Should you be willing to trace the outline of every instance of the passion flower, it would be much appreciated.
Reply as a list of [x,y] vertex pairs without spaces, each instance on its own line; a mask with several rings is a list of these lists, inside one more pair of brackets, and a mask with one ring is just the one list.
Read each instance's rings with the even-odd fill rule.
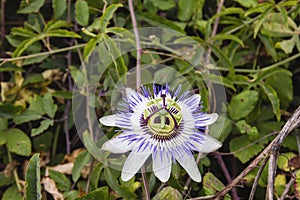
[[120,133],[103,144],[102,149],[114,153],[123,153],[131,151],[123,167],[121,175],[122,180],[127,181],[135,175],[151,154],[152,156],[153,166],[153,171],[155,175],[160,181],[165,182],[170,178],[172,162],[177,161],[187,172],[194,181],[200,182],[202,178],[192,152],[196,151],[203,153],[208,153],[216,150],[221,147],[221,143],[214,138],[204,133],[206,126],[213,124],[219,116],[215,113],[209,114],[202,112],[200,103],[201,99],[200,94],[193,94],[190,92],[186,92],[180,95],[181,87],[171,90],[167,83],[164,87],[153,84],[153,93],[149,88],[142,86],[140,93],[129,88],[126,89],[126,97],[122,103],[116,114],[100,118],[100,123],[107,126],[116,126],[120,128]]

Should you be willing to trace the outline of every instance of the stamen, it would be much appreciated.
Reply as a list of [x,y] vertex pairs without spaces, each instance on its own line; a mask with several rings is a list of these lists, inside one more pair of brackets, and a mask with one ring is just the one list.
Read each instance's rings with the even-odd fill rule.
[[161,96],[163,100],[163,107],[166,107],[166,94],[161,94]]

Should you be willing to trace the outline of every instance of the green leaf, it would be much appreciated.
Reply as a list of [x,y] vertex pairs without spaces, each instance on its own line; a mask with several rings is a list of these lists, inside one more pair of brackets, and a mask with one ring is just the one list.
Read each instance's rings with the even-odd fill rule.
[[273,8],[271,6],[269,7],[262,13],[260,19],[256,22],[258,23],[254,24],[254,37],[255,39],[261,27],[264,23],[266,18],[270,12],[271,12]]
[[38,37],[32,37],[34,38],[30,38],[23,41],[15,50],[12,55],[13,58],[21,56],[22,53],[32,45],[36,42],[40,40],[40,38]]
[[275,74],[279,74],[283,72],[286,73],[287,71],[287,70],[277,67],[275,68],[273,68],[265,70],[258,71],[254,76],[254,81],[251,81],[253,86],[257,86],[258,85],[262,83],[260,82],[263,82],[268,78],[275,75]]
[[256,91],[250,90],[246,90],[237,95],[232,97],[231,101],[228,107],[228,112],[230,116],[233,120],[238,120],[245,117],[253,111],[258,101],[258,92]]
[[79,25],[84,26],[88,25],[89,19],[89,10],[88,3],[85,1],[81,0],[77,0],[75,6],[75,16],[76,20]]
[[156,7],[161,10],[168,10],[174,7],[175,7],[176,4],[175,3],[173,0],[151,0],[152,4]]
[[35,137],[33,139],[33,147],[36,151],[41,152],[49,152],[52,146],[52,142],[54,134],[52,132],[48,131],[43,134]]
[[23,107],[21,106],[15,106],[12,104],[3,104],[1,105],[0,103],[0,117],[2,117],[6,119],[8,119],[12,118],[17,115],[21,113],[23,109]]
[[6,130],[5,134],[6,140],[6,145],[9,151],[15,153],[19,155],[25,156],[29,156],[31,152],[31,142],[29,138],[24,132],[19,129],[15,128],[11,128],[11,129]]
[[49,55],[40,55],[42,56],[37,56],[30,58],[25,59],[22,65],[24,66],[27,65],[31,65],[36,63],[40,63],[46,59],[46,57],[47,59]]
[[50,119],[47,119],[43,120],[38,128],[33,128],[31,131],[31,136],[33,137],[42,133],[47,130],[50,126],[53,126],[54,122],[54,121]]
[[35,113],[36,114],[40,115],[44,115],[45,113],[45,112],[43,108],[43,99],[42,97],[38,95],[35,95],[29,99],[29,106],[28,110]]
[[294,153],[292,152],[288,152],[286,153],[281,153],[278,158],[278,162],[277,164],[279,169],[280,169],[286,172],[290,172],[291,170],[295,170],[290,167],[289,162],[293,157],[298,156]]
[[[225,187],[221,181],[217,178],[210,172],[207,172],[203,178],[203,185],[204,191],[206,195],[214,195],[218,192],[225,188]],[[229,195],[228,194],[223,198],[226,200],[231,199]]]
[[35,200],[40,200],[41,198],[41,189],[40,176],[39,153],[35,153],[31,158],[29,162],[25,176],[26,188],[26,199]]
[[234,156],[239,159],[242,163],[246,163],[247,162],[253,157],[263,150],[265,146],[260,143],[251,144],[254,143],[249,139],[247,135],[242,135],[242,136],[235,138],[230,141],[230,152],[234,153]]
[[178,3],[178,12],[177,16],[179,20],[183,21],[187,21],[191,18],[194,11],[195,5],[195,0],[179,0]]
[[150,13],[144,12],[142,13],[136,13],[137,20],[142,21],[142,20],[148,23],[153,26],[157,26],[163,28],[169,28],[174,30],[175,31],[182,32],[183,34],[184,30],[184,27],[179,26],[179,24],[174,21],[166,19],[165,17],[162,17],[158,15]]
[[296,179],[295,177],[294,189],[295,193],[295,194],[298,199],[300,198],[300,170],[298,169],[295,174]]
[[16,71],[19,71],[24,72],[24,69],[20,67],[18,67],[15,65],[11,63],[6,63],[0,67],[0,72]]
[[127,199],[136,199],[136,194],[132,191],[131,191],[127,188],[121,187],[118,182],[115,176],[111,173],[110,169],[106,167],[105,169],[104,167],[104,176],[107,183],[118,195]]
[[26,29],[22,27],[13,27],[11,30],[11,34],[15,36],[19,36],[29,38],[36,37],[37,35],[37,34],[30,30]]
[[54,13],[54,18],[57,19],[61,17],[65,12],[67,7],[67,1],[65,0],[53,0],[52,2],[52,6]]
[[258,138],[259,136],[259,134],[257,128],[248,124],[245,120],[241,120],[237,122],[236,125],[240,132],[240,133],[244,134],[246,133],[249,137],[249,139],[253,140]]
[[236,7],[231,7],[223,9],[220,13],[216,13],[211,19],[210,17],[210,21],[212,21],[216,19],[218,17],[229,15],[237,14],[241,16],[244,15],[244,10],[240,8]]
[[101,163],[99,163],[94,169],[91,174],[90,176],[91,178],[90,177],[91,183],[91,190],[97,189],[98,187],[99,179],[102,171],[104,167],[105,166]]
[[96,36],[98,37],[94,37],[90,39],[87,43],[84,48],[83,55],[84,60],[86,60],[89,55],[95,50],[95,47],[102,38],[102,36],[101,38],[102,34],[98,35]]
[[29,30],[33,32],[40,33],[41,33],[41,29],[39,28],[41,28],[37,21],[30,23],[29,22],[25,22],[24,24],[24,28]]
[[162,200],[160,199],[169,200],[179,200],[183,199],[182,194],[177,190],[169,186],[168,186],[166,187],[165,187],[158,193],[153,197],[153,200]]
[[2,200],[23,200],[23,198],[19,191],[18,190],[17,186],[16,185],[15,183],[14,185],[13,185],[7,189],[5,191],[2,197]]
[[285,139],[282,144],[282,147],[286,148],[290,150],[298,151],[298,147],[297,140],[295,137],[295,135],[291,134],[289,134]]
[[77,38],[81,38],[81,36],[74,32],[63,29],[58,29],[56,30],[52,30],[46,33],[46,36],[49,37],[62,37]]
[[274,43],[273,45],[273,40],[269,37],[267,37],[261,34],[258,34],[258,35],[260,39],[263,43],[268,54],[271,55],[275,62],[276,62],[278,58],[277,57],[277,53],[275,47]]
[[276,194],[278,194],[280,196],[282,194],[286,187],[287,182],[286,181],[286,175],[282,174],[277,174],[275,178],[274,186],[275,188]]
[[75,182],[77,182],[80,177],[80,173],[84,166],[90,161],[91,157],[90,153],[87,151],[83,151],[75,158],[74,165],[74,166],[72,170],[72,180]]
[[289,27],[293,29],[293,30],[297,30],[298,28],[298,26],[293,19],[288,16],[285,16],[281,13],[275,12],[273,12],[269,14],[268,15],[266,19],[266,23],[272,23],[283,24],[287,27]]
[[11,185],[15,181],[11,173],[9,176],[8,176],[6,172],[2,171],[0,171],[0,187],[7,186]]
[[54,180],[58,189],[61,191],[66,191],[70,190],[71,186],[71,182],[70,181],[63,173],[56,171],[50,169],[49,172],[49,174],[50,178]]
[[235,72],[234,67],[232,63],[229,59],[227,55],[223,54],[225,53],[221,51],[220,48],[219,48],[212,44],[208,43],[206,44],[211,48],[213,53],[219,58],[222,64],[223,65],[227,67],[228,67],[229,71],[229,76],[234,75]]
[[91,155],[100,161],[100,162],[105,163],[105,158],[103,154],[104,152],[99,149],[93,141],[91,137],[89,132],[87,131],[86,130],[83,134],[83,142],[85,146]]
[[[275,89],[280,100],[280,103],[281,107],[286,108],[288,107],[290,103],[293,99],[293,92],[292,73],[289,71],[284,69],[282,70],[281,70],[271,76],[270,76],[265,79],[265,83],[269,85]],[[278,84],[278,80],[280,80],[280,84]]]
[[298,35],[297,31],[294,31],[292,30],[286,25],[275,22],[270,22],[266,23],[267,22],[263,23],[261,33],[268,36],[273,37],[285,37]]
[[0,146],[6,143],[6,135],[5,130],[0,129]]
[[77,190],[70,190],[72,191],[65,192],[63,195],[64,199],[67,200],[75,200],[77,196],[78,197],[80,194],[81,193]]
[[298,35],[294,35],[291,39],[283,40],[281,42],[277,42],[275,46],[276,48],[280,48],[281,49],[287,54],[293,53],[292,52],[293,50],[296,45],[296,44],[299,40],[299,36]]
[[238,43],[243,47],[244,45],[243,41],[238,37],[234,35],[230,34],[220,34],[222,33],[218,34],[210,39],[214,41],[220,40],[221,41],[226,40],[230,40],[234,41]]
[[71,75],[73,79],[77,85],[78,86],[82,86],[86,80],[85,74],[81,71],[79,71],[77,67],[73,66],[69,66],[69,67],[71,74]]
[[212,82],[217,84],[224,85],[226,87],[230,88],[235,91],[236,91],[236,90],[232,82],[232,81],[225,77],[210,73],[211,74],[205,74],[204,76],[206,80],[212,81]]
[[34,13],[38,12],[40,8],[44,5],[45,1],[46,0],[22,0],[20,4],[20,6],[17,12],[17,13],[21,14],[25,14]]
[[104,42],[107,48],[110,53],[110,57],[111,56],[113,61],[115,65],[116,70],[118,71],[120,76],[124,75],[127,71],[127,66],[126,66],[121,54],[120,50],[118,48],[116,43],[110,37],[106,36],[104,38]]
[[56,92],[52,93],[53,96],[59,98],[68,99],[72,99],[72,92],[70,91],[54,91]]
[[104,200],[108,200],[109,198],[109,188],[106,186],[102,187],[101,187],[83,196],[79,198],[76,198],[76,200],[100,200],[98,199]]
[[123,5],[121,4],[111,4],[111,5],[107,7],[105,11],[100,18],[100,31],[101,33],[105,33],[110,20],[111,20],[115,12],[119,7],[123,7]]
[[29,84],[40,83],[38,82],[43,82],[44,80],[43,76],[40,74],[34,73],[32,73],[28,75],[23,83],[23,86],[25,86]]
[[4,118],[0,117],[0,130],[4,130],[8,128],[8,120]]
[[273,7],[273,3],[271,2],[263,2],[265,3],[261,3],[254,7],[250,9],[244,14],[245,16],[246,17],[254,13],[262,13],[268,9],[272,7]]
[[258,1],[256,0],[234,0],[243,6],[244,7],[249,8],[254,7],[258,5]]
[[218,138],[218,140],[222,141],[226,140],[226,139],[231,132],[232,128],[232,124],[230,120],[225,116],[220,114],[216,122],[213,124],[209,126],[209,135],[211,135],[213,137]]
[[270,101],[272,106],[273,112],[276,116],[276,117],[279,122],[281,117],[280,108],[280,101],[277,95],[277,93],[270,85],[263,83],[260,84],[260,85],[262,88],[264,92],[268,97]]
[[66,21],[62,20],[52,20],[48,22],[45,27],[43,31],[43,33],[46,33],[52,30],[58,29],[61,28],[71,27],[72,25],[72,24]]
[[46,113],[49,117],[54,118],[57,108],[57,106],[54,102],[52,96],[52,94],[50,93],[46,93],[43,97],[43,108]]

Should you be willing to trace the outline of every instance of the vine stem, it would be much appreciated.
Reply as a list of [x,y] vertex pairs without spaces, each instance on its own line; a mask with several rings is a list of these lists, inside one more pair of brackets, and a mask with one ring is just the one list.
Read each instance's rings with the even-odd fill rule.
[[[219,23],[219,17],[216,17],[214,22],[213,29],[211,34],[211,38],[212,38],[216,35]],[[220,0],[219,5],[218,3],[217,13],[215,14],[219,14],[220,13],[222,8],[224,4],[224,1],[226,0]],[[211,48],[209,48],[207,53],[205,61],[206,61],[206,63],[207,65],[209,61],[211,56],[211,50],[212,52]]]
[[253,200],[255,193],[258,183],[259,179],[260,178],[264,168],[265,168],[265,166],[267,163],[268,159],[266,157],[262,162],[262,163],[258,171],[254,181],[253,184],[249,197],[249,200]]
[[[141,69],[140,62],[142,51],[139,34],[137,26],[137,22],[135,16],[132,0],[128,0],[128,3],[131,19],[134,31],[136,46],[137,55],[136,60],[136,87],[138,91],[140,90],[141,82]],[[145,171],[145,167],[144,164],[141,168],[142,179],[145,192],[145,194],[146,200],[150,200],[150,196],[148,187],[146,175]]]
[[141,82],[141,78],[140,73],[141,75],[140,62],[142,50],[140,42],[139,31],[138,33],[137,22],[135,16],[134,10],[132,2],[132,0],[128,0],[129,7],[131,19],[134,31],[136,46],[137,53],[136,62],[136,85],[137,89],[140,88]]
[[[214,155],[218,162],[228,183],[232,182],[232,178],[224,161],[223,160],[221,155],[216,153],[214,153]],[[236,190],[233,190],[231,191],[233,199],[235,200],[239,200],[240,198],[239,199],[238,194]]]
[[[65,132],[66,146],[66,150],[67,154],[70,154],[71,152],[71,146],[69,130],[69,122],[68,124],[69,119],[70,103],[71,103],[70,100],[67,100],[67,101],[64,114],[64,126]],[[72,89],[72,85],[70,73],[69,69],[67,67],[67,72],[68,90],[71,91]],[[72,64],[72,52],[70,51],[69,50],[66,56],[68,66],[71,66]],[[71,10],[70,4],[71,6],[71,0],[68,0],[68,4],[67,2],[68,7],[67,14],[68,14],[67,18],[69,23],[71,23],[71,14],[70,10]],[[73,46],[73,39],[71,39],[70,44],[70,46]]]
[[5,0],[1,0],[1,11],[2,9],[1,14],[1,55],[5,56],[4,55],[4,49],[5,33]]
[[[300,125],[300,106],[299,106],[294,113],[285,124],[284,126],[274,140],[256,157],[239,175],[229,184],[221,191],[216,195],[214,199],[220,199],[225,195],[234,187],[240,182],[242,181],[244,177],[258,165],[260,161],[269,156],[273,149],[274,151],[274,149],[278,150],[284,140],[291,131]],[[279,148],[274,148],[274,147],[278,147]]]
[[82,44],[80,44],[68,47],[55,50],[44,52],[34,54],[23,56],[12,58],[0,58],[0,62],[3,62],[0,65],[0,66],[5,63],[8,62],[16,61],[24,59],[32,58],[45,55],[49,55],[57,53],[65,52],[66,51],[70,51],[70,50],[82,48],[86,46],[86,43]]
[[[18,176],[17,170],[14,166],[13,173],[15,180],[15,182],[17,186],[19,192],[22,192],[22,188],[20,184],[20,180]],[[12,156],[10,151],[9,150],[7,151],[8,155],[8,159],[9,163],[12,163],[13,161]]]

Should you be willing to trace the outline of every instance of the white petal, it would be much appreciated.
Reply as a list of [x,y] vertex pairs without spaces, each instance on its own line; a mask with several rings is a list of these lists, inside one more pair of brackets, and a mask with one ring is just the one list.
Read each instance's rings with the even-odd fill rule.
[[157,153],[157,154],[155,157],[153,153],[152,155],[153,161],[153,170],[156,177],[162,182],[166,182],[169,180],[171,172],[171,166],[172,164],[171,159],[171,155],[167,155],[167,153],[163,151],[161,156],[160,153]]
[[191,97],[189,97],[194,99],[194,101],[193,105],[197,106],[200,104],[201,96],[199,94],[195,94]]
[[102,145],[102,149],[106,151],[108,151],[114,153],[124,153],[129,151],[132,150],[134,143],[133,143],[129,145],[127,144],[128,142],[123,140],[125,139],[119,137],[126,134],[121,134],[117,136],[109,140]]
[[212,137],[208,135],[203,135],[204,140],[202,144],[199,143],[195,141],[192,141],[192,142],[196,147],[197,148],[192,150],[198,151],[203,153],[207,153],[215,151],[221,147],[222,145],[219,141]]
[[214,113],[210,114],[204,114],[203,117],[199,118],[197,118],[196,125],[199,126],[205,126],[210,125],[216,122],[217,118],[218,118],[218,114],[217,113]]
[[176,159],[183,168],[184,168],[191,178],[193,180],[197,182],[201,182],[202,178],[197,165],[193,156],[188,154],[184,151],[182,151],[181,155],[175,154],[175,157]]
[[199,94],[195,94],[191,96],[186,98],[181,101],[178,101],[183,104],[187,107],[188,107],[188,109],[192,111],[193,110],[197,108],[198,108],[198,107],[200,103],[201,97]]
[[124,165],[122,170],[121,177],[123,181],[127,181],[131,179],[138,171],[147,159],[151,153],[151,151],[138,152],[132,151],[129,155]]
[[104,125],[107,126],[116,126],[116,123],[117,115],[107,115],[109,116],[105,116],[99,119],[99,122]]
[[139,94],[139,95],[142,99],[142,101],[146,100],[148,98],[143,97],[145,96],[137,92],[131,88],[127,88],[125,89],[126,93],[126,97],[129,98],[132,96],[136,96],[135,97]]
[[136,91],[131,88],[127,88],[129,87],[125,88],[127,98],[130,98],[131,95],[134,95],[135,92]]

